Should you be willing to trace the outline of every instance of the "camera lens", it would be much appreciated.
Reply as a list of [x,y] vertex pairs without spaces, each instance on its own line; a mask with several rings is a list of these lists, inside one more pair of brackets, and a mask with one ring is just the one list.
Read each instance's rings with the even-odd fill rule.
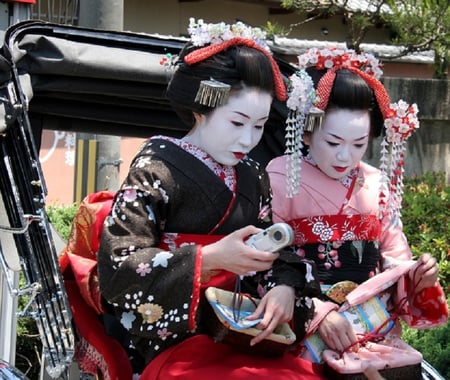
[[273,238],[277,241],[283,240],[282,239],[283,235],[282,234],[280,231],[275,231],[273,235]]

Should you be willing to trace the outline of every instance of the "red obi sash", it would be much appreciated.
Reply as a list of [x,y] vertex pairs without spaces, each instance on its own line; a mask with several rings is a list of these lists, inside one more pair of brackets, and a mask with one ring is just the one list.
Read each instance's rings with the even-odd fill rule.
[[357,240],[372,241],[379,239],[381,232],[381,223],[376,215],[324,215],[312,217],[295,219],[288,222],[294,230],[295,237],[294,242],[297,245],[302,246],[309,243],[322,243],[332,241],[353,241]]

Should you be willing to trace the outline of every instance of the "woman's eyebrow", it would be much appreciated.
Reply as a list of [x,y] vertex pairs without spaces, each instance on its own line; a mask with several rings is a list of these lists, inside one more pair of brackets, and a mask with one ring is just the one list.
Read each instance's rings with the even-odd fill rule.
[[[234,113],[239,114],[239,115],[248,119],[251,119],[249,118],[251,117],[246,114],[239,111],[233,111]],[[265,116],[264,116],[256,120],[261,120],[268,119],[269,117],[269,115]]]
[[[341,137],[332,133],[329,133],[329,135],[335,138],[340,140],[344,140],[345,139]],[[368,135],[369,134],[365,134],[364,136],[354,139],[356,141],[362,140],[366,138]]]

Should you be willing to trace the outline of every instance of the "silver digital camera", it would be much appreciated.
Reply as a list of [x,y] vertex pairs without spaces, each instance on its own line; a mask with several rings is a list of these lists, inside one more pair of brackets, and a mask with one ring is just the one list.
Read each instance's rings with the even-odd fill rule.
[[276,252],[281,249],[292,244],[294,239],[294,234],[293,230],[289,224],[283,223],[276,223],[266,229],[265,230],[251,236],[246,240],[246,244],[256,249],[263,251],[272,252]]

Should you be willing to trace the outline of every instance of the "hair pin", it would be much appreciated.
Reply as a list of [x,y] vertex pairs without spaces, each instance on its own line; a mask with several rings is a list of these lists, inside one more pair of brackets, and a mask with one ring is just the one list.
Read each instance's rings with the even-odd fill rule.
[[216,80],[212,78],[209,80],[202,80],[195,98],[196,103],[210,107],[217,107],[223,105],[228,99],[229,93],[231,89],[231,86],[225,83]]
[[306,132],[312,132],[317,129],[320,129],[322,126],[324,114],[324,111],[314,106],[312,106],[310,110],[310,113],[306,115],[305,123],[303,129]]

